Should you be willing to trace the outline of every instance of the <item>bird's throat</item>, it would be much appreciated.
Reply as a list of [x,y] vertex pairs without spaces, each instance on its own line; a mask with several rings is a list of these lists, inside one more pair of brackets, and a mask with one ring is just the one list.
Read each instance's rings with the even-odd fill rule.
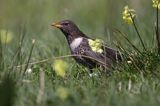
[[65,36],[67,40],[69,45],[76,39],[81,37],[85,37],[85,35],[80,31],[76,31],[70,32],[68,33],[62,30],[62,31]]

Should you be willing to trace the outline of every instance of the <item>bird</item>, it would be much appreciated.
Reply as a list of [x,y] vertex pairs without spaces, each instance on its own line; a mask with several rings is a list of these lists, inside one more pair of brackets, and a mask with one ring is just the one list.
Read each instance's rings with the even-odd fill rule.
[[52,26],[61,30],[61,31],[64,35],[68,43],[69,47],[71,51],[71,54],[76,56],[73,56],[73,57],[76,61],[84,66],[88,67],[90,69],[90,73],[92,73],[94,68],[99,67],[103,67],[101,68],[106,69],[108,70],[114,67],[114,63],[115,64],[118,62],[122,61],[122,57],[120,52],[119,51],[107,46],[108,45],[104,44],[100,46],[100,50],[99,52],[94,50],[90,44],[90,42],[94,42],[96,39],[90,37],[83,33],[79,28],[73,21],[69,20],[63,20],[61,21],[52,23],[51,26]]

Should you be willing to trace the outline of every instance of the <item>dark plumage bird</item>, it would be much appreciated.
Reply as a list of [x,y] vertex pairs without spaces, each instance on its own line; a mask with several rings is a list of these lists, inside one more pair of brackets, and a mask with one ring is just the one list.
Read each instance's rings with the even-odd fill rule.
[[[80,30],[72,21],[68,20],[64,20],[56,23],[53,23],[52,26],[53,26],[60,29],[63,33],[65,36],[67,40],[72,54],[75,55],[83,55],[81,56],[76,56],[74,57],[77,62],[82,64],[82,65],[86,66],[90,69],[92,69],[98,66],[100,66],[104,68],[110,69],[115,63],[122,60],[122,58],[119,52],[115,50],[104,45],[101,46],[101,50],[102,48],[103,52],[97,52],[93,50],[89,44],[89,40],[93,40],[93,41],[95,40],[87,36],[81,31]],[[88,58],[89,57],[91,58]]]

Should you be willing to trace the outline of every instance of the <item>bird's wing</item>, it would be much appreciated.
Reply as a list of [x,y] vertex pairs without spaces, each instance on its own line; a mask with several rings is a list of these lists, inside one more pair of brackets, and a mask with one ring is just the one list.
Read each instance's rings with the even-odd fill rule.
[[101,65],[103,65],[104,67],[108,66],[106,67],[111,68],[111,67],[115,62],[116,64],[116,59],[119,58],[120,60],[120,56],[118,52],[118,51],[115,50],[108,47],[103,46],[105,47],[103,47],[104,51],[103,53],[96,52],[92,50],[88,43],[88,40],[86,39],[85,38],[79,47],[78,50],[81,54],[82,55],[86,56],[87,57],[83,57],[82,60],[86,61],[86,63],[91,60],[93,63],[96,62],[96,64]]
[[[122,61],[122,56],[120,52],[114,49],[109,47],[108,47],[105,43],[103,47],[102,45],[103,52],[104,50],[103,55],[106,55],[104,56],[110,59],[114,62],[117,62]],[[96,39],[88,38],[94,40]]]
[[104,52],[103,52],[105,56],[109,58],[113,61],[115,62],[120,61],[122,61],[122,57],[120,52],[111,48],[107,46],[104,46],[103,48]]
[[107,66],[109,69],[111,67],[113,62],[110,58],[106,57],[102,54],[101,53],[97,53],[91,50],[87,50],[85,51],[84,51],[83,55],[88,56],[86,57],[90,57],[88,58],[92,60],[93,61],[94,61],[99,65],[103,65],[105,68]]

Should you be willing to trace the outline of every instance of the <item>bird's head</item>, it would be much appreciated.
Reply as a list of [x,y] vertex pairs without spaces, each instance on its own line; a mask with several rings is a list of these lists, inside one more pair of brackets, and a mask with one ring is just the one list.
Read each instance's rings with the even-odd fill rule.
[[78,30],[78,28],[72,21],[68,20],[62,20],[64,21],[57,22],[52,24],[52,26],[53,26],[60,29],[63,33],[67,34],[71,34],[76,31]]
[[59,22],[57,22],[52,24],[51,26],[55,27],[61,30],[64,34],[64,35],[68,37],[68,36],[72,36],[74,38],[81,36],[85,36],[84,35],[74,23],[75,22],[73,22],[69,20],[63,20]]

